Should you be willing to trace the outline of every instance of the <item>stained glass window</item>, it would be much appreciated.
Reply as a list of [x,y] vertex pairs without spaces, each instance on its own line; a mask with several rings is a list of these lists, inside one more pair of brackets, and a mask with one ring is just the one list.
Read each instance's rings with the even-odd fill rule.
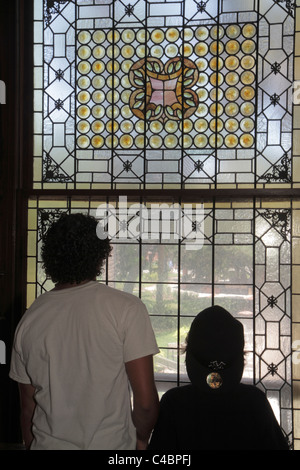
[[42,2],[37,0],[35,22],[36,35],[35,54],[35,188],[123,188],[214,188],[229,184],[233,187],[264,187],[271,184],[292,185],[292,99],[294,35],[294,5],[290,2],[246,0],[241,3],[234,0],[197,2],[193,0],[163,3],[140,0],[136,3],[83,0]]
[[[127,0],[34,0],[34,128],[33,193],[28,204],[27,304],[52,287],[41,266],[40,247],[49,223],[65,212],[87,212],[97,216],[99,206],[108,207],[114,230],[112,238],[114,250],[99,281],[141,297],[147,307],[161,352],[155,359],[156,382],[160,393],[188,381],[181,349],[192,319],[201,309],[214,304],[221,304],[244,323],[246,338],[246,364],[243,379],[265,391],[280,424],[291,444],[300,443],[299,366],[299,251],[299,199],[262,197],[266,189],[295,189],[300,187],[298,90],[299,10],[293,2],[282,0],[184,0],[172,2],[141,0],[131,3]],[[148,237],[136,232],[137,226],[149,228],[142,216],[155,204],[160,205],[157,214],[158,229]],[[182,217],[188,217],[188,230],[179,233],[176,216],[165,225],[163,208],[180,207]],[[189,196],[190,190],[208,190],[204,200],[193,191],[194,199]],[[218,197],[224,188],[232,190],[230,198]],[[135,195],[124,204],[121,199],[135,189]],[[201,203],[201,217],[197,219],[193,210]],[[150,190],[160,190],[154,200]],[[174,197],[173,189],[180,190],[180,197]],[[250,196],[243,196],[242,190],[249,190]],[[189,249],[196,241],[199,249]],[[114,195],[112,190],[118,190],[121,198]]]

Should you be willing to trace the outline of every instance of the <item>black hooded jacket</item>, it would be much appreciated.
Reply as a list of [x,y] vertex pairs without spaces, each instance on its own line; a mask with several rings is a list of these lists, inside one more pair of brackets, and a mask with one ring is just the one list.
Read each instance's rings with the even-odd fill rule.
[[160,414],[148,450],[181,451],[206,450],[289,450],[288,444],[275,417],[272,409],[264,393],[252,385],[239,384],[232,393],[215,396],[201,392],[193,384],[185,386],[174,388],[166,392],[161,399]]

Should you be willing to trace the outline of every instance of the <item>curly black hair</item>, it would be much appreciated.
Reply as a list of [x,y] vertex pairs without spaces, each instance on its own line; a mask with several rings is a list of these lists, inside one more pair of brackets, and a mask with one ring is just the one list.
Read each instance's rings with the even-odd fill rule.
[[100,274],[105,260],[109,255],[112,249],[108,238],[103,240],[96,235],[97,220],[92,216],[80,213],[74,214],[64,214],[50,226],[45,236],[41,254],[44,268],[47,275],[51,278],[54,283],[65,284],[65,283],[78,284],[83,281],[91,280]]

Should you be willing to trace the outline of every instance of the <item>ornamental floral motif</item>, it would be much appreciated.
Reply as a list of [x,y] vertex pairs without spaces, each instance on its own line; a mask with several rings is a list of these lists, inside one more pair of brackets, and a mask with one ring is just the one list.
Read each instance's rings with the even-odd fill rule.
[[199,101],[197,94],[190,88],[197,83],[199,74],[196,65],[189,59],[183,59],[176,57],[163,64],[160,59],[152,58],[142,59],[132,66],[130,71],[129,78],[131,85],[137,89],[132,92],[129,103],[132,111],[135,115],[141,119],[165,121],[166,119],[181,120],[189,117],[196,111]]

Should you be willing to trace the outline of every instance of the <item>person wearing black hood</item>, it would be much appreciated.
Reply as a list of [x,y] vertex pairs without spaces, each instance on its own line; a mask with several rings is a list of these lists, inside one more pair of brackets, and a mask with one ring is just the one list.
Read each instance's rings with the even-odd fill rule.
[[160,403],[160,413],[147,450],[285,450],[289,450],[289,445],[275,417],[272,409],[264,393],[254,386],[241,383],[244,366],[244,334],[243,325],[221,306],[214,306],[201,311],[193,321],[187,338],[186,355],[186,368],[191,384],[171,389],[164,394]]

